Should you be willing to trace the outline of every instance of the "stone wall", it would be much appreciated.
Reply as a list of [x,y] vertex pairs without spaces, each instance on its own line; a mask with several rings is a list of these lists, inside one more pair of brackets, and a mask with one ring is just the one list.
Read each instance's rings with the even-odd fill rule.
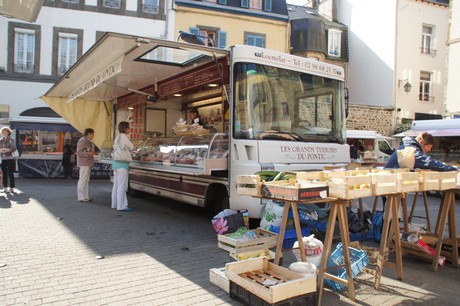
[[346,120],[346,128],[350,130],[373,130],[385,136],[391,136],[395,128],[393,116],[394,116],[394,109],[392,108],[375,107],[371,106],[350,105],[348,118]]

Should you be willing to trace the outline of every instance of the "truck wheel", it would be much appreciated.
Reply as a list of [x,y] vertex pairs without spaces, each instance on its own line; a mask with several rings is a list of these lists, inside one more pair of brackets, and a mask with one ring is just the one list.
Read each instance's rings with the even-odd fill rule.
[[213,210],[214,215],[220,212],[225,209],[228,209],[229,207],[229,197],[225,188],[219,188],[218,192],[215,199],[214,205],[212,205],[211,210],[212,212]]
[[127,194],[132,197],[137,198],[135,197],[139,197],[141,192],[137,190],[135,190],[131,188],[128,185],[128,189]]

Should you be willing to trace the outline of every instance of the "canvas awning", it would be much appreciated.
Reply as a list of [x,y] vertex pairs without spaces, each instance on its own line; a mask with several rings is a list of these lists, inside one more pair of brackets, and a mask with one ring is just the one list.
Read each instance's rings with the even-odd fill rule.
[[436,137],[460,137],[460,119],[440,119],[438,120],[417,120],[412,123],[412,128],[404,132],[394,135],[394,137],[415,136],[422,132],[426,132]]
[[67,121],[62,118],[44,117],[18,116],[9,120],[9,124],[11,129],[25,130],[39,130],[43,131],[66,132],[76,132],[76,129],[70,125]]
[[0,0],[0,15],[4,16],[18,19],[30,22],[35,22],[42,7],[44,0]]
[[149,38],[109,32],[105,34],[67,71],[45,95],[41,97],[51,108],[64,118],[81,132],[88,127],[95,129],[94,143],[100,148],[105,141],[112,139],[111,133],[113,118],[112,114],[113,108],[112,103],[118,98],[134,92],[146,93],[145,89],[159,83],[173,75],[177,75],[195,68],[196,64],[212,63],[217,59],[228,56],[228,50],[180,42]]

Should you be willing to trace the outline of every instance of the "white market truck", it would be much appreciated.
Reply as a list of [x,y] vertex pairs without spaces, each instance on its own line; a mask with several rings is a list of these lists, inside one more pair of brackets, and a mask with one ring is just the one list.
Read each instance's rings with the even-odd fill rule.
[[347,142],[350,146],[355,148],[357,156],[351,156],[352,159],[356,159],[362,161],[366,151],[370,151],[375,162],[375,166],[384,166],[388,161],[388,159],[394,151],[392,143],[394,140],[394,138],[384,136],[372,130],[347,130],[346,133]]
[[[344,71],[341,67],[279,52],[245,45],[233,46],[223,49],[180,42],[107,33],[68,72],[69,78],[78,73],[85,73],[90,81],[87,86],[73,87],[64,76],[44,97],[61,96],[70,104],[83,100],[111,101],[114,109],[112,127],[126,118],[131,121],[131,137],[137,145],[138,157],[130,164],[129,181],[129,192],[142,191],[218,211],[225,208],[248,209],[250,218],[260,218],[261,199],[237,195],[236,176],[251,174],[261,170],[295,171],[321,169],[330,166],[345,166],[350,162],[349,147],[346,143]],[[196,106],[209,128],[201,131],[174,133],[173,129],[181,118],[186,119],[187,111]],[[99,81],[93,77],[97,56],[107,64],[98,64],[101,71],[105,71],[105,80]],[[111,55],[112,61],[118,61],[111,69],[107,56],[114,52],[120,56]]]

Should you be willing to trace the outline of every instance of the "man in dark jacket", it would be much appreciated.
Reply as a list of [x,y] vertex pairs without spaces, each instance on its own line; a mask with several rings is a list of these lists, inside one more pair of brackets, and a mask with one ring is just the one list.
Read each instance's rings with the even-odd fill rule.
[[393,153],[390,157],[386,166],[386,168],[401,168],[398,162],[397,151],[409,146],[415,148],[414,154],[415,160],[414,169],[426,169],[443,172],[446,171],[456,171],[458,170],[454,167],[446,164],[425,154],[431,151],[435,143],[433,136],[429,133],[423,132],[415,138],[407,137],[403,138],[401,146],[396,150]]

